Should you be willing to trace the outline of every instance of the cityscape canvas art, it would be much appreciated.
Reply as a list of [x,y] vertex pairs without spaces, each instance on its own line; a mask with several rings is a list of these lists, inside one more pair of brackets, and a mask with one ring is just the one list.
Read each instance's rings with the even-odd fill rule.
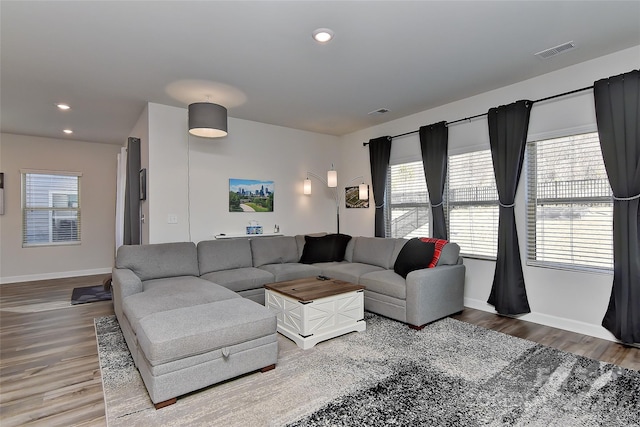
[[239,179],[229,178],[229,212],[273,212],[274,190],[274,181],[261,180]]

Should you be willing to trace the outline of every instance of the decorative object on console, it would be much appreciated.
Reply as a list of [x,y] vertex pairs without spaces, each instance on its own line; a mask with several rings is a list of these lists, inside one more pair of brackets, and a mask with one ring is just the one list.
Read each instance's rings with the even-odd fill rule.
[[259,225],[257,221],[250,221],[250,225],[246,227],[246,234],[251,235],[258,235],[263,234],[263,227]]
[[209,102],[191,103],[188,108],[188,123],[189,133],[196,136],[207,138],[215,138],[227,136],[227,109],[220,105]]
[[[340,198],[341,196],[337,190],[337,171],[334,170],[333,163],[331,168],[327,173],[327,180],[325,180],[319,176],[311,172],[307,171],[307,176],[303,183],[303,194],[307,195],[311,195],[311,183],[310,176],[314,177],[323,183],[329,188],[333,188],[333,195],[336,205],[336,218],[337,228],[336,232],[340,233],[339,222]],[[358,186],[358,198],[364,200],[368,200],[368,185],[363,182],[363,183]],[[350,183],[359,179],[363,179],[363,176],[358,176],[348,181]],[[350,208],[355,206],[346,206]],[[359,207],[366,207],[364,206],[356,206]]]
[[[229,212],[273,212],[274,190],[274,181],[241,179],[232,179],[229,179]],[[248,233],[251,234],[259,234],[257,233]]]

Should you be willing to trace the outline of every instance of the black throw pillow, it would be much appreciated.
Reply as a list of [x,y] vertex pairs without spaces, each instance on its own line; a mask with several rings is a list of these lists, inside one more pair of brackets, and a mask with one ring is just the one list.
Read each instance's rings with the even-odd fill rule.
[[336,261],[339,262],[344,260],[346,249],[347,246],[352,237],[350,235],[342,234],[330,234],[333,242],[332,255],[332,261]]
[[404,278],[412,271],[428,267],[434,255],[435,248],[435,244],[430,242],[424,242],[417,238],[413,238],[404,245],[399,254],[394,265],[394,271]]
[[329,234],[327,235],[318,237],[312,236],[305,236],[305,244],[302,255],[300,259],[301,263],[309,264],[322,262],[343,261],[347,245],[352,236],[341,234]]

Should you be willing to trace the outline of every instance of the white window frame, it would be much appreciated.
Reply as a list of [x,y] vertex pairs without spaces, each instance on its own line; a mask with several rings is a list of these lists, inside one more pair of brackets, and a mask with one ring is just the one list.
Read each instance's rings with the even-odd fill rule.
[[[542,198],[538,197],[536,170],[538,161],[537,156],[537,144],[562,138],[570,138],[594,133],[597,138],[597,130],[592,126],[580,128],[533,136],[527,144],[527,150],[525,161],[527,183],[526,206],[527,230],[527,265],[537,267],[597,273],[609,274],[613,273],[613,247],[612,238],[598,240],[602,253],[608,250],[611,256],[609,265],[589,265],[584,263],[567,261],[554,261],[539,259],[543,257],[537,250],[545,245],[538,245],[539,235],[537,231],[537,217],[538,207],[547,204],[558,204],[567,205],[591,203],[596,204],[608,204],[610,208],[611,227],[613,222],[613,203],[612,192],[609,185],[609,195],[577,197],[564,197]],[[574,236],[579,236],[579,232],[574,232],[572,227],[570,234]],[[570,226],[573,227],[573,221],[569,221]],[[594,235],[590,233],[589,237],[593,239]],[[564,183],[574,181],[558,181]],[[575,256],[572,249],[571,257]],[[554,234],[550,232],[550,239]],[[554,243],[549,241],[548,246]],[[565,158],[572,158],[570,155]],[[597,180],[602,181],[603,177]]]
[[[81,244],[81,179],[82,173],[78,172],[39,170],[32,170],[24,169],[20,170],[21,178],[21,187],[22,229],[22,247],[62,246],[75,245]],[[54,190],[48,189],[42,191],[48,191],[48,196],[49,206],[45,207],[41,206],[28,206],[27,193],[27,175],[54,175],[72,177],[77,177],[77,191],[72,191],[64,189],[58,189]],[[76,239],[64,241],[53,241],[53,220],[61,218],[56,216],[56,212],[71,212],[77,212],[74,217],[76,220],[77,234]],[[27,213],[31,211],[48,212],[48,242],[28,242],[28,236],[27,229],[28,225],[27,218]],[[53,207],[53,200],[54,194],[71,195],[77,195],[77,207]]]

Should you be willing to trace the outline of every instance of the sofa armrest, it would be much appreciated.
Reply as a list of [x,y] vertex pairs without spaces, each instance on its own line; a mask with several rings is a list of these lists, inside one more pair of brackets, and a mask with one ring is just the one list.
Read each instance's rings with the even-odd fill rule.
[[461,311],[464,307],[464,286],[466,267],[461,263],[460,265],[448,265],[438,266],[434,268],[417,270],[408,274],[406,280],[406,309],[407,323],[416,326],[420,326]]
[[121,319],[122,313],[122,305],[123,299],[130,295],[142,292],[143,288],[142,281],[132,270],[124,268],[112,268],[112,288],[114,308],[117,317]]

